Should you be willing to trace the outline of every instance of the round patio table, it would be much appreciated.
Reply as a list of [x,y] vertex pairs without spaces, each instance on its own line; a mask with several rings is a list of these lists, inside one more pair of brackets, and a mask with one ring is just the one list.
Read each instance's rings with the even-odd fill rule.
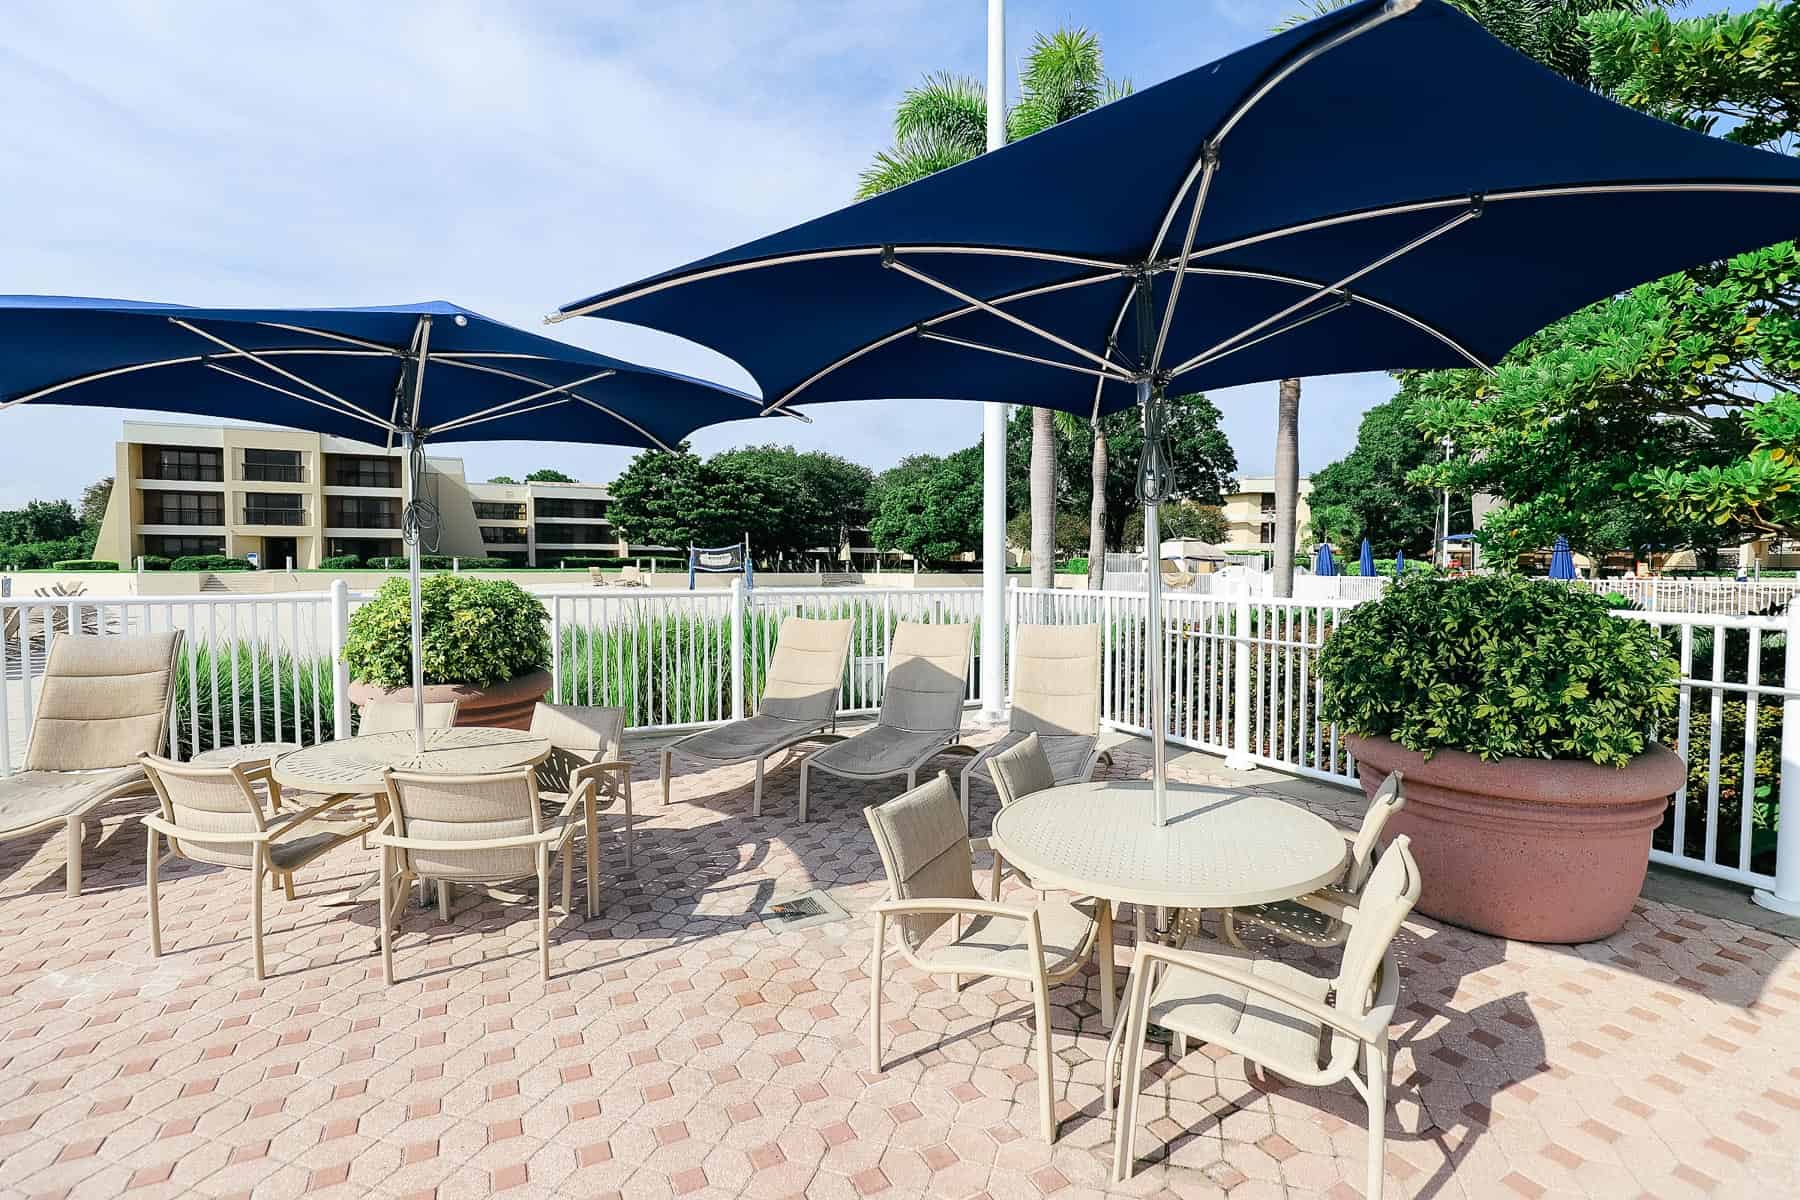
[[252,742],[220,747],[197,754],[191,760],[195,765],[218,766],[238,765],[248,767],[269,763],[278,757],[300,750],[299,744],[292,742]]
[[459,774],[488,772],[535,765],[545,760],[551,752],[550,740],[524,731],[481,727],[458,727],[425,731],[425,751],[417,751],[412,730],[358,736],[344,740],[323,742],[278,758],[273,767],[274,778],[286,789],[322,793],[376,794],[384,791],[383,771],[394,770]]

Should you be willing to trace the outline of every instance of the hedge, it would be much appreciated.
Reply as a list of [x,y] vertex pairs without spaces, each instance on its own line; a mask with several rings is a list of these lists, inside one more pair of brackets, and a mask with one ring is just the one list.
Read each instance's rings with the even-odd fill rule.
[[233,571],[249,571],[257,569],[256,564],[241,558],[233,558],[223,555],[194,555],[178,557],[172,561],[171,569],[177,571],[208,571],[212,572]]
[[60,570],[102,572],[119,570],[119,564],[115,561],[83,559],[58,560],[52,564],[54,568]]
[[319,565],[320,569],[333,570],[340,570],[357,569],[363,566],[363,561],[358,555],[340,555],[321,558]]
[[87,539],[78,537],[58,540],[0,545],[0,566],[26,570],[52,568],[58,561],[85,560],[94,552],[93,543]]
[[172,560],[168,556],[154,555],[143,555],[140,560],[145,571],[165,571],[170,569]]
[[[515,565],[501,559],[478,557],[455,557],[443,555],[422,555],[420,565],[424,570],[451,570],[455,564],[470,569],[505,568]],[[382,557],[368,560],[367,567],[378,570],[408,570],[410,561],[404,557]]]
[[576,556],[557,556],[543,564],[547,566],[566,566],[572,569],[592,567],[615,568],[633,565],[653,563],[663,567],[685,569],[688,560],[680,557],[661,555],[650,555],[623,557],[615,556]]

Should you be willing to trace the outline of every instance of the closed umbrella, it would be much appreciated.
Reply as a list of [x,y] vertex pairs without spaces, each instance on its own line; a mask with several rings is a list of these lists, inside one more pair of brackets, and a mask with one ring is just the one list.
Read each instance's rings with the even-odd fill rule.
[[1359,567],[1359,575],[1365,578],[1371,577],[1376,574],[1372,549],[1370,542],[1365,536],[1361,544]]
[[[1209,390],[1290,376],[1401,368],[1490,367],[1514,344],[1558,316],[1645,279],[1792,236],[1800,163],[1673,126],[1622,108],[1520,56],[1442,0],[1362,0],[1210,64],[902,188],[675,269],[568,304],[551,319],[587,314],[657,327],[730,355],[758,382],[766,415],[809,404],[876,398],[941,397],[1047,406],[1090,417],[1138,405],[1146,432],[1138,480],[1149,546],[1159,544],[1157,511],[1177,486],[1164,439],[1167,391]],[[1162,678],[1146,672],[1158,811],[1165,791]],[[1160,580],[1151,572],[1151,647],[1160,646]]]
[[1577,576],[1571,550],[1565,536],[1559,535],[1554,542],[1550,559],[1549,578],[1556,580],[1574,580]]
[[1394,573],[1397,580],[1403,576],[1405,569],[1405,559],[1403,550],[1396,550],[1394,561]]
[[1334,576],[1338,573],[1330,544],[1322,543],[1316,547],[1312,567],[1313,575],[1318,576]]
[[422,740],[423,669],[419,574],[420,535],[435,526],[436,511],[417,497],[426,443],[493,439],[577,442],[670,450],[698,426],[753,414],[755,398],[694,379],[649,368],[523,331],[443,301],[377,308],[221,309],[77,297],[0,296],[0,412],[26,404],[138,409],[248,420],[408,448],[411,457],[403,525],[410,566],[415,734]]

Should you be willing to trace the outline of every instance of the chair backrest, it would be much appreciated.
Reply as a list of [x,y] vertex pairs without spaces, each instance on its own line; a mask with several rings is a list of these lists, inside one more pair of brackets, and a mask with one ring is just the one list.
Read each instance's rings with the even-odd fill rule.
[[58,635],[51,643],[25,761],[26,770],[65,771],[123,767],[135,763],[141,755],[155,753],[164,741],[182,633],[177,630],[162,633],[115,637]]
[[542,832],[542,821],[534,772],[528,767],[486,774],[444,775],[432,773],[388,772],[388,792],[397,836],[424,841],[469,843],[467,850],[404,850],[402,854],[416,874],[433,879],[504,881],[536,874],[536,849],[531,846],[491,848],[487,842]]
[[1405,806],[1403,772],[1395,769],[1385,778],[1371,801],[1352,846],[1350,867],[1345,880],[1345,889],[1356,894],[1365,886],[1374,867],[1380,836],[1390,818]]
[[1099,736],[1102,655],[1100,625],[1027,625],[1015,627],[1016,649],[1010,729],[1048,734]]
[[[409,701],[382,701],[362,705],[359,710],[358,734],[368,734],[411,731],[413,727],[413,704]],[[425,729],[445,729],[454,727],[458,705],[454,702],[429,702],[423,705],[423,723]]]
[[550,740],[551,755],[535,768],[539,789],[546,792],[569,793],[573,775],[579,768],[611,759],[616,760],[620,754],[626,710],[613,706],[560,706],[539,702],[534,709],[530,726],[530,733]]
[[1054,772],[1035,732],[1019,743],[988,759],[987,763],[1003,808],[1024,797],[1055,786]]
[[790,617],[781,623],[757,713],[789,720],[828,722],[835,717],[853,625],[851,619],[831,620]]
[[[267,829],[259,793],[239,766],[209,767],[177,762],[146,753],[139,759],[159,800],[163,821],[196,834],[254,834]],[[239,844],[179,839],[171,838],[171,849],[184,857],[209,864],[248,868],[254,864],[253,850],[250,841]]]
[[878,724],[913,731],[947,732],[959,729],[965,696],[973,627],[971,623],[930,624],[902,621],[897,626],[888,656],[883,695]]
[[1361,1016],[1370,1011],[1372,990],[1390,944],[1419,897],[1422,882],[1406,836],[1396,837],[1379,860],[1362,893],[1334,985],[1333,1007]]
[[591,585],[597,587],[602,586],[605,582],[602,570],[596,566],[588,566],[588,572]]
[[[888,802],[864,810],[882,860],[893,899],[980,899],[973,882],[972,851],[958,796],[946,772]],[[916,948],[950,917],[943,914],[903,916],[899,921],[906,944]]]
[[643,575],[640,567],[634,564],[629,564],[621,567],[620,574],[620,583],[639,585],[643,584]]

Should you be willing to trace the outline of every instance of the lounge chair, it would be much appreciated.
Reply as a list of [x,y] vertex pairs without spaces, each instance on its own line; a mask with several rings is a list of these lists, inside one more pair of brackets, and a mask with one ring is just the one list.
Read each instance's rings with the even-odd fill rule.
[[[538,891],[540,973],[549,979],[550,861],[562,857],[562,905],[565,915],[571,911],[572,894],[570,845],[581,824],[592,782],[582,782],[558,812],[547,818],[541,809],[533,768],[473,775],[397,772],[386,773],[389,812],[372,837],[382,851],[380,940],[385,982],[395,982],[392,943],[412,880],[484,885],[535,879]],[[590,873],[588,887],[591,896],[596,882]]]
[[[942,774],[895,799],[864,810],[889,882],[889,897],[873,906],[873,944],[870,963],[870,1071],[882,1073],[882,995],[889,920],[900,928],[900,957],[921,972],[951,975],[952,990],[960,990],[962,976],[990,976],[1024,981],[1032,986],[1037,1032],[1041,1132],[1047,1142],[1056,1138],[1049,988],[1079,976],[1096,945],[1111,946],[1109,909],[1054,900],[1031,904],[1001,904],[997,896],[983,900],[973,882],[973,852],[988,849],[985,840],[970,840],[948,774]],[[1102,985],[1112,987],[1109,962],[1101,957]],[[952,937],[934,941],[932,936],[953,920]]]
[[[761,816],[766,759],[798,743],[830,735],[835,728],[839,696],[854,622],[790,617],[782,623],[756,715],[684,737],[664,747],[659,755],[662,804],[669,804],[671,763],[676,752],[716,764],[756,762],[752,815]],[[804,816],[804,790],[801,811]]]
[[[1420,894],[1420,876],[1405,836],[1395,838],[1370,877],[1335,979],[1310,975],[1280,960],[1264,959],[1215,943],[1199,948],[1176,949],[1151,941],[1138,943],[1129,990],[1120,1111],[1116,1119],[1113,1179],[1125,1183],[1136,1168],[1135,1138],[1144,1041],[1149,1024],[1236,1054],[1304,1087],[1322,1087],[1347,1079],[1366,1100],[1368,1113],[1367,1197],[1381,1196],[1389,1071],[1388,1029],[1399,997],[1400,975],[1391,942]],[[1109,1070],[1102,1080],[1106,1110],[1112,1110],[1113,1081]]]
[[632,762],[621,751],[626,710],[615,706],[560,706],[539,702],[534,709],[529,731],[551,740],[552,755],[536,768],[540,805],[548,818],[560,810],[568,798],[591,780],[595,786],[588,792],[584,818],[588,875],[590,880],[587,916],[595,916],[598,896],[592,890],[598,867],[597,817],[601,794],[621,802],[624,816],[625,863],[632,866],[634,834],[631,783]]
[[974,624],[968,623],[928,624],[903,621],[897,625],[888,657],[881,707],[876,726],[810,755],[801,765],[799,819],[807,820],[809,773],[814,767],[842,777],[868,780],[904,774],[908,790],[916,786],[918,770],[933,756],[948,749],[973,754],[973,749],[954,744],[959,735]]
[[1099,749],[1102,655],[1100,625],[1027,625],[1015,627],[1016,655],[1008,733],[980,751],[960,774],[961,800],[966,819],[969,812],[969,786],[972,773],[985,762],[1021,743],[1028,734],[1036,733],[1057,785],[1088,781],[1100,759],[1108,756]]
[[1350,862],[1343,880],[1297,899],[1226,910],[1222,915],[1222,934],[1231,945],[1244,948],[1237,931],[1241,924],[1268,929],[1285,940],[1318,948],[1341,945],[1349,935],[1350,919],[1360,902],[1360,897],[1375,866],[1379,839],[1390,818],[1405,806],[1402,772],[1394,771],[1387,776],[1372,799],[1351,848]]
[[[356,797],[341,794],[305,809],[280,811],[280,789],[267,765],[210,767],[179,763],[147,754],[140,762],[159,799],[160,814],[142,818],[148,832],[146,875],[150,939],[153,956],[162,954],[159,908],[159,868],[168,858],[179,857],[206,864],[251,872],[251,926],[256,978],[265,979],[263,915],[264,876],[282,887],[287,899],[294,899],[293,873],[339,845],[369,832],[375,824],[369,819],[301,833],[303,827]],[[159,839],[168,839],[168,854],[161,853]],[[265,812],[263,795],[270,801]]]
[[57,636],[51,643],[22,772],[0,778],[0,840],[22,837],[63,824],[67,843],[66,889],[69,896],[80,895],[83,827],[86,816],[101,804],[121,797],[150,795],[153,789],[137,758],[157,751],[166,740],[175,668],[182,635],[179,630],[132,637]]
[[[409,701],[381,701],[360,706],[357,731],[358,735],[398,732],[411,732],[414,727],[413,704]],[[455,726],[458,705],[453,702],[430,702],[423,705],[423,725],[425,729],[446,729]]]

